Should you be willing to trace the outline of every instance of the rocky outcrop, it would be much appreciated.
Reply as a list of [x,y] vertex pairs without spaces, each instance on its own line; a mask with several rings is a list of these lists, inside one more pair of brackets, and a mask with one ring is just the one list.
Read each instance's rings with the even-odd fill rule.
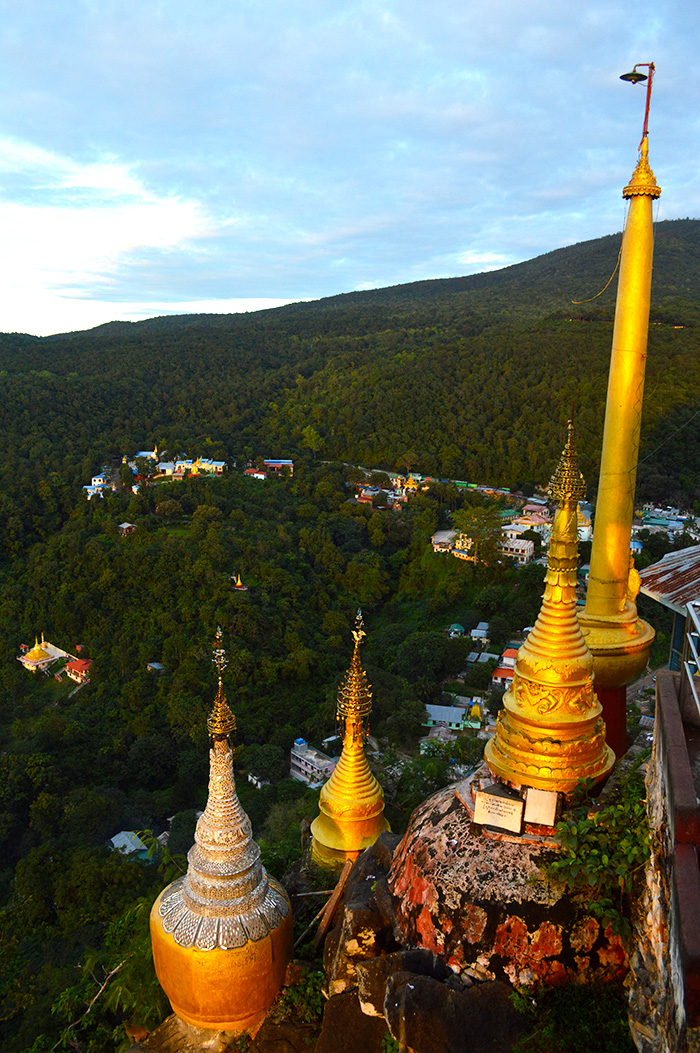
[[620,939],[588,913],[585,902],[566,894],[564,887],[548,879],[545,864],[556,856],[556,844],[550,837],[517,837],[474,828],[469,811],[452,786],[431,796],[413,815],[409,830],[396,850],[389,875],[389,888],[395,898],[398,927],[406,944],[425,948],[444,960],[457,973],[478,980],[500,980],[520,986],[616,980],[623,978],[627,968],[626,954]]
[[381,1053],[383,1041],[387,1031],[386,1021],[382,1018],[368,1016],[363,1013],[358,1002],[356,991],[349,991],[330,998],[325,1006],[322,1029],[313,1053]]
[[347,884],[338,922],[326,939],[324,950],[324,963],[327,993],[331,997],[357,987],[356,965],[360,962],[392,952],[401,946],[396,937],[396,921],[391,898],[387,885],[387,873],[398,837],[387,832],[358,858]]
[[397,972],[388,980],[384,1014],[393,1038],[415,1053],[510,1053],[514,1043],[530,1030],[530,1023],[514,1007],[511,1000],[512,988],[500,982],[476,983],[468,988],[442,983],[430,977],[407,972]]

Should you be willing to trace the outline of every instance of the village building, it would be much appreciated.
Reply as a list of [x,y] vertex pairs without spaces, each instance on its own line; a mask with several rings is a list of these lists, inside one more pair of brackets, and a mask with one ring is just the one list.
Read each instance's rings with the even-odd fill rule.
[[294,467],[293,460],[289,459],[266,459],[262,461],[264,467],[270,474],[283,475],[287,473],[292,476]]
[[261,469],[255,468],[250,468],[244,470],[243,474],[248,477],[253,478],[260,480],[267,480],[267,473]]
[[323,784],[333,772],[337,763],[337,758],[332,758],[321,751],[311,746],[303,738],[298,738],[292,746],[290,756],[290,777],[305,783],[313,788]]
[[513,677],[518,653],[517,649],[513,647],[507,647],[501,656],[497,667],[492,674],[492,685],[495,687],[501,687],[510,688],[513,681]]
[[84,684],[89,682],[89,671],[93,661],[89,659],[76,659],[67,663],[65,667],[65,671],[68,677],[79,684]]
[[198,457],[191,466],[191,474],[195,475],[204,473],[205,474],[222,475],[226,466],[224,461],[215,461],[209,458],[204,458]]
[[451,731],[461,731],[466,725],[466,713],[464,708],[459,706],[452,706],[425,704],[426,716],[423,722],[424,726],[431,728],[442,725]]
[[121,536],[125,536],[134,533],[136,529],[136,525],[128,522],[124,522],[118,525],[118,531]]
[[457,536],[457,530],[442,530],[437,532],[431,537],[431,542],[434,552],[446,553],[451,551],[453,547],[454,541]]
[[500,548],[501,553],[507,557],[513,559],[518,565],[522,566],[528,563],[533,559],[534,553],[534,541],[518,537],[509,537],[507,536],[503,538]]
[[148,848],[134,831],[121,831],[110,839],[112,849],[126,856],[133,856],[138,859],[145,860],[148,858]]
[[471,630],[470,635],[473,640],[482,642],[483,646],[488,646],[488,641],[489,623],[482,621],[481,620],[475,628]]

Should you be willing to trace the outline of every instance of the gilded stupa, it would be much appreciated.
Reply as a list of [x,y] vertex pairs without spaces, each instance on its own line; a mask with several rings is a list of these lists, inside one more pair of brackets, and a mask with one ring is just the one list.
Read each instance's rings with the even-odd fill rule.
[[[618,753],[626,746],[626,685],[641,675],[647,663],[655,630],[638,616],[635,600],[639,589],[637,576],[630,572],[630,549],[648,338],[653,254],[653,204],[661,193],[648,159],[648,119],[654,67],[650,62],[648,76],[645,116],[637,166],[622,196],[630,202],[623,234],[599,482],[586,605],[580,616],[581,626],[594,659],[596,693],[603,706],[609,740]],[[622,78],[634,82],[647,80],[636,68]]]
[[222,676],[226,661],[219,628],[214,653],[219,680],[218,691],[207,724],[211,738],[209,794],[206,808],[198,821],[186,875],[169,885],[160,895],[151,910],[151,935],[156,973],[175,1013],[185,1022],[204,1029],[254,1033],[280,989],[292,951],[292,915],[289,899],[283,887],[267,874],[261,862],[259,848],[252,836],[251,824],[238,799],[234,783],[232,750],[228,739],[235,729],[235,718],[223,694]]
[[365,635],[361,613],[358,611],[353,637],[354,651],[349,670],[338,691],[337,718],[343,729],[343,749],[336,768],[321,790],[319,805],[321,811],[311,825],[312,841],[312,857],[316,863],[328,869],[339,869],[347,859],[354,859],[377,839],[382,832],[390,828],[384,814],[384,797],[382,789],[369,767],[363,748],[369,732],[369,718],[372,702],[371,688],[360,660],[360,645]]
[[594,693],[592,679],[593,659],[580,629],[576,613],[577,559],[578,555],[577,504],[585,495],[585,483],[577,466],[573,440],[573,425],[570,420],[567,443],[547,493],[557,505],[549,548],[544,597],[535,626],[518,652],[512,686],[504,698],[504,707],[498,718],[496,735],[486,746],[484,758],[493,776],[517,788],[523,786],[569,794],[585,778],[597,783],[610,771],[616,758],[606,743],[600,705]]
[[44,634],[42,631],[42,639],[40,645],[37,636],[35,636],[35,644],[25,655],[21,656],[19,660],[29,671],[34,672],[45,667],[53,661],[54,657],[50,654],[46,648],[46,642],[44,638]]

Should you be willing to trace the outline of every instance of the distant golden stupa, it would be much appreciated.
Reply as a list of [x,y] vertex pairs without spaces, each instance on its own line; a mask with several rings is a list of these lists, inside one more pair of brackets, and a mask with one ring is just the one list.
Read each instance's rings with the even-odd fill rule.
[[251,825],[236,796],[230,735],[235,729],[235,719],[223,694],[222,675],[226,662],[219,628],[213,655],[219,678],[218,691],[207,724],[211,738],[209,795],[206,809],[197,823],[194,846],[189,850],[187,875],[175,881],[160,894],[151,911],[151,936],[156,974],[176,1014],[185,1022],[205,1029],[254,1033],[281,988],[292,950],[292,915],[289,899],[282,886],[267,874],[260,860],[260,849],[252,837]]
[[359,649],[365,634],[361,614],[359,610],[353,635],[355,643],[351,665],[338,691],[337,718],[344,727],[342,753],[334,772],[322,788],[319,801],[320,813],[311,825],[312,841],[312,859],[327,869],[340,869],[346,859],[354,859],[377,839],[382,832],[390,828],[384,814],[384,797],[382,789],[369,767],[363,747],[369,732],[369,718],[372,702],[371,688],[361,664]]
[[31,672],[35,672],[39,669],[43,669],[54,660],[53,656],[46,650],[46,642],[44,638],[44,634],[42,631],[42,639],[40,645],[37,636],[35,636],[35,645],[24,655],[19,659],[24,666]]
[[570,420],[567,444],[549,486],[548,494],[557,504],[550,543],[543,601],[535,626],[518,652],[512,686],[504,697],[504,708],[499,715],[496,735],[486,746],[484,757],[492,774],[509,785],[570,793],[583,778],[598,782],[610,771],[616,758],[605,742],[605,730],[592,682],[593,660],[580,629],[576,614],[576,592],[578,547],[577,504],[585,495],[585,482],[577,467],[573,439],[573,425]]

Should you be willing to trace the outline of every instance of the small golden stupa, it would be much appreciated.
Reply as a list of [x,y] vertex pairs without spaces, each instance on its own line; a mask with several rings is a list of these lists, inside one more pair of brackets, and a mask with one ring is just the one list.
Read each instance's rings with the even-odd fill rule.
[[616,758],[605,742],[605,730],[592,682],[593,660],[580,629],[576,614],[576,592],[578,545],[577,502],[585,496],[585,483],[577,466],[573,440],[573,424],[570,420],[567,444],[549,486],[548,495],[558,504],[550,542],[543,602],[535,626],[518,652],[512,687],[505,695],[504,707],[498,718],[496,735],[486,746],[484,758],[493,775],[518,789],[523,786],[569,794],[583,778],[599,781],[610,771]]
[[187,874],[165,888],[151,910],[151,935],[156,973],[175,1013],[185,1022],[204,1029],[255,1033],[280,989],[292,951],[292,915],[289,899],[283,887],[267,874],[261,862],[259,848],[252,836],[250,820],[242,809],[235,790],[232,752],[228,737],[235,730],[235,719],[223,694],[222,675],[226,662],[219,628],[213,655],[219,678],[218,692],[207,724],[211,738],[209,796],[205,811],[197,822],[194,846],[189,850]]
[[355,643],[351,665],[338,691],[337,718],[340,724],[344,724],[342,753],[334,772],[322,788],[319,801],[320,813],[311,825],[312,841],[312,857],[316,863],[328,869],[339,870],[347,859],[353,859],[375,842],[381,833],[390,828],[384,814],[384,797],[382,789],[369,767],[364,750],[364,744],[368,735],[372,699],[371,688],[361,664],[359,650],[361,642],[365,635],[361,613],[359,609],[353,636]]

